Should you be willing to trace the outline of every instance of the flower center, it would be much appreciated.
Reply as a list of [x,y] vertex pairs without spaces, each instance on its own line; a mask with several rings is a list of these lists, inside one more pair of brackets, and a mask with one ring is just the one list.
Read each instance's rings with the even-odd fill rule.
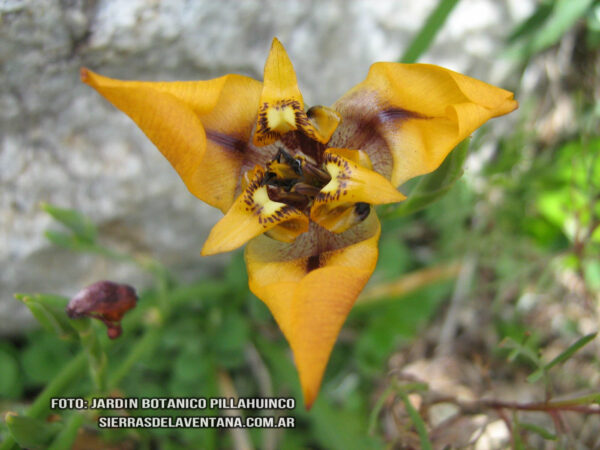
[[274,159],[267,164],[267,170],[262,183],[267,186],[268,197],[273,201],[287,204],[308,213],[313,203],[314,199],[325,185],[332,179],[327,172],[308,157],[303,155],[293,156],[280,147]]

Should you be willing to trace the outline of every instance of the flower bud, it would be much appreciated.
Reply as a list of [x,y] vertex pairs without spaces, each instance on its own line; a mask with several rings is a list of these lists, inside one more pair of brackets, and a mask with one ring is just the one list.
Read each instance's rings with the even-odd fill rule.
[[110,339],[114,339],[120,336],[122,330],[120,322],[125,313],[129,310],[135,307],[138,298],[134,288],[125,284],[119,284],[109,281],[99,281],[81,290],[71,299],[66,308],[66,312],[69,317],[73,319],[85,317],[91,317],[102,321],[107,327],[107,333]]

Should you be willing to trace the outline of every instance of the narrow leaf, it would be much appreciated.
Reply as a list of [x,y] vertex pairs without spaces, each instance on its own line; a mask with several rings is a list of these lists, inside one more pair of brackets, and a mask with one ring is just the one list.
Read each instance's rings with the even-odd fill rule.
[[535,424],[520,422],[519,427],[521,428],[539,435],[543,438],[547,440],[551,440],[553,441],[557,440],[557,436],[544,428]]
[[463,173],[463,166],[466,159],[469,142],[467,138],[457,146],[449,155],[438,169],[431,173],[423,176],[418,182],[408,196],[408,198],[392,211],[388,213],[383,213],[383,218],[393,218],[408,215],[416,212],[430,205],[448,192]]
[[40,207],[55,219],[71,230],[76,236],[89,243],[93,243],[97,236],[97,229],[92,221],[79,212],[74,210],[61,208],[49,204],[43,203]]
[[73,413],[69,417],[59,433],[48,448],[48,450],[59,450],[72,448],[84,418],[83,414],[77,413]]
[[55,334],[62,339],[69,339],[77,335],[65,312],[65,308],[68,302],[67,298],[59,296],[44,294],[15,294],[15,298],[23,302],[28,308],[36,319],[45,330]]
[[421,444],[421,448],[425,450],[432,450],[433,448],[428,435],[425,424],[417,410],[413,406],[410,401],[407,394],[400,388],[398,392],[404,403],[406,409],[415,427],[420,438]]
[[50,441],[61,429],[61,424],[57,423],[49,423],[42,420],[11,413],[6,414],[6,424],[12,436],[15,440],[22,448],[34,449],[45,449]]
[[593,0],[557,0],[554,10],[544,27],[539,31],[534,39],[532,46],[532,51],[537,52],[546,48],[558,42],[562,37],[580,18],[584,16],[593,2]]
[[419,58],[429,47],[437,34],[443,26],[447,18],[459,1],[460,0],[440,0],[437,6],[428,17],[425,23],[404,53],[400,60],[402,63],[415,63]]
[[368,434],[372,436],[374,434],[377,423],[377,420],[382,408],[390,393],[395,390],[395,386],[389,386],[378,399],[370,415],[369,422],[368,430]]
[[502,348],[507,348],[511,351],[507,359],[511,362],[519,356],[523,356],[539,367],[542,366],[542,363],[539,356],[536,351],[522,343],[520,343],[509,337],[507,337],[498,345]]
[[585,346],[597,336],[597,332],[586,335],[579,339],[547,364],[544,367],[537,370],[527,377],[527,381],[531,383],[536,381],[546,372],[556,365],[560,364],[566,361],[574,355],[577,351]]
[[95,244],[87,240],[81,238],[75,234],[70,234],[63,232],[51,230],[46,230],[43,235],[54,245],[67,249],[77,251],[82,251],[97,252]]
[[593,5],[594,0],[556,0],[542,2],[533,14],[513,31],[508,41],[514,45],[505,52],[509,56],[521,59],[525,59],[557,43],[576,23],[579,19],[589,16],[590,9]]
[[541,27],[550,15],[555,5],[554,0],[547,0],[541,2],[530,16],[524,21],[517,25],[508,38],[508,43],[513,43],[527,36],[529,36]]

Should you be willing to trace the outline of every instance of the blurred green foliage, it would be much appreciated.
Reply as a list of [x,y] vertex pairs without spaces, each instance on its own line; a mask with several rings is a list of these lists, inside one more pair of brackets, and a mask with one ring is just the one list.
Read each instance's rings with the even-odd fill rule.
[[[303,411],[299,384],[290,351],[266,307],[249,292],[243,258],[237,251],[221,276],[183,285],[155,260],[119,253],[102,245],[93,222],[77,212],[44,204],[43,209],[65,228],[46,232],[46,237],[56,245],[130,263],[151,274],[155,284],[142,289],[137,307],[123,318],[123,336],[112,342],[99,322],[76,327],[62,313],[68,299],[51,295],[18,295],[43,327],[18,338],[0,342],[0,408],[17,412],[0,431],[3,449],[10,448],[13,439],[26,448],[44,448],[54,439],[56,449],[71,442],[82,423],[94,423],[94,414],[64,413],[55,425],[41,422],[48,405],[26,407],[27,403],[46,394],[81,396],[116,394],[128,397],[223,397],[223,377],[230,379],[241,397],[292,396],[299,400],[295,411],[281,413],[297,418],[294,430],[244,430],[254,447],[266,448],[275,440],[279,449],[328,448],[352,449],[381,448],[386,438],[376,420],[386,397],[395,391],[404,402],[424,449],[429,444],[426,425],[407,399],[406,387],[396,386],[379,392],[390,355],[412,343],[452,295],[456,280],[440,280],[406,295],[357,306],[350,315],[329,363],[320,395],[310,413]],[[540,356],[545,330],[531,328],[518,304],[526,293],[557,289],[551,272],[573,270],[581,276],[589,293],[600,291],[600,136],[600,107],[580,100],[577,130],[549,145],[540,145],[530,119],[540,98],[535,95],[522,104],[520,124],[499,140],[492,158],[477,175],[483,182],[461,180],[468,142],[462,144],[436,173],[411,183],[410,197],[401,207],[380,209],[384,218],[379,259],[373,285],[397,280],[407,272],[476,255],[481,277],[490,279],[472,287],[473,297],[491,298],[490,307],[498,349],[490,358],[510,361],[514,369],[525,368],[532,383],[542,379],[593,340],[595,334],[584,335],[576,322],[562,330],[572,344],[550,361]],[[507,52],[527,66],[535,56],[557,44],[567,32],[583,25],[590,50],[600,46],[600,2],[596,0],[540,1],[533,14],[509,36]],[[229,430],[205,429],[197,430],[149,429],[141,430],[104,430],[95,438],[108,443],[133,442],[140,448],[231,448],[235,445]],[[443,0],[404,57],[414,61],[431,42],[457,2]],[[555,432],[514,418],[515,429],[552,441],[557,439]],[[477,153],[488,138],[486,126],[472,139],[471,152]],[[186,411],[129,411],[141,415],[186,415]],[[92,378],[76,370],[91,361]],[[216,415],[216,411],[187,411],[191,415]],[[521,433],[514,445],[524,447]],[[274,413],[245,411],[253,415]]]

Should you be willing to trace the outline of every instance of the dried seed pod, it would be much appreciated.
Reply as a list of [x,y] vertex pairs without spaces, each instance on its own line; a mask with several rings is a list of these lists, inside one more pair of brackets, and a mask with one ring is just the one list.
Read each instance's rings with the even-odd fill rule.
[[99,281],[81,290],[71,299],[66,308],[66,312],[69,317],[73,319],[85,317],[95,318],[102,321],[107,327],[107,333],[110,339],[114,339],[120,336],[122,330],[120,322],[126,312],[135,307],[138,299],[135,289],[129,285],[116,283],[109,281]]

